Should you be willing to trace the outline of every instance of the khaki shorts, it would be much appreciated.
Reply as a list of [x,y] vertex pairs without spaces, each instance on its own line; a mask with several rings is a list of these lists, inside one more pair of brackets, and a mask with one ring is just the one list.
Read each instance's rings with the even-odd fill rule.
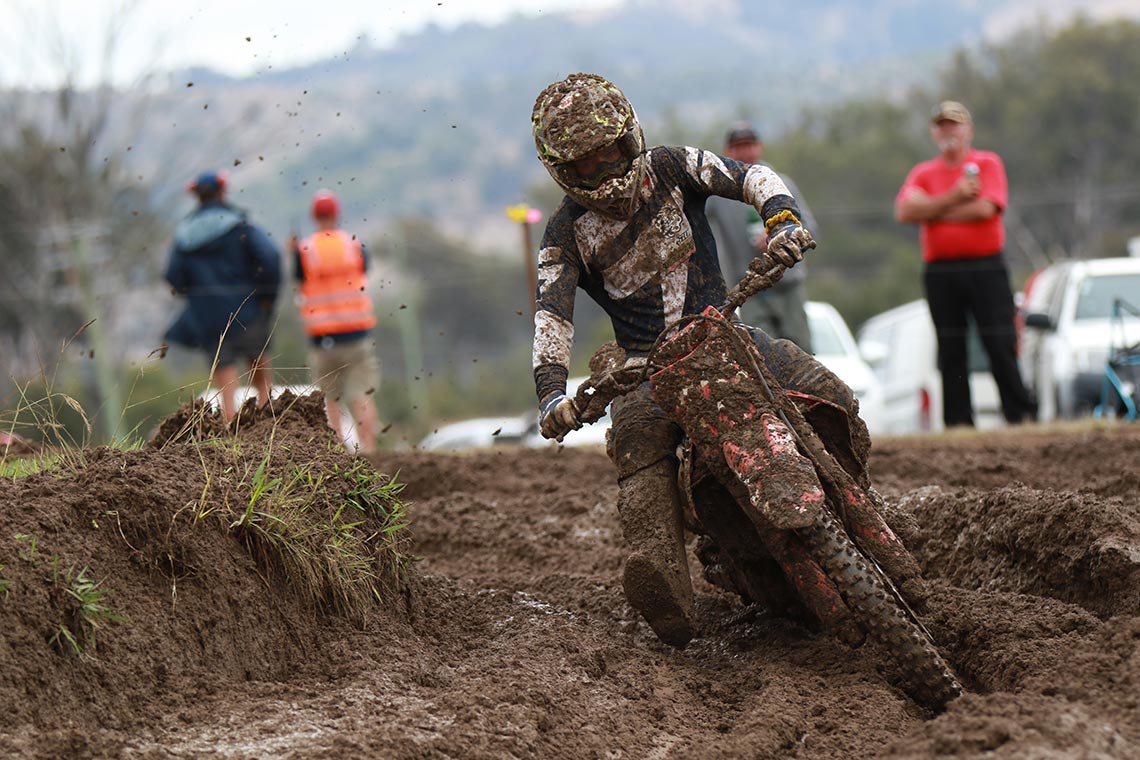
[[310,354],[310,362],[316,383],[328,400],[351,404],[378,390],[380,379],[380,368],[374,350],[371,336],[357,340],[313,349]]

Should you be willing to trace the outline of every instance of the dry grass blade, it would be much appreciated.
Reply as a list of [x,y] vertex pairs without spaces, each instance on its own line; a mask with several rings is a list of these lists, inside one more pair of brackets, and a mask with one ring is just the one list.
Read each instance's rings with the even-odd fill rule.
[[66,394],[58,394],[66,404],[80,415],[86,431],[89,436],[93,428],[85,411],[80,403],[72,397]]

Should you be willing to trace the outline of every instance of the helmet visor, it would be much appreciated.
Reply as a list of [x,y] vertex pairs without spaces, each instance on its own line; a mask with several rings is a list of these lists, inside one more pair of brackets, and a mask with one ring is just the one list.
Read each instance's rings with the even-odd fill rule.
[[561,182],[568,186],[586,190],[595,190],[608,180],[623,176],[630,171],[633,161],[639,153],[639,142],[636,136],[628,131],[615,142],[597,149],[576,160],[555,164],[553,168]]

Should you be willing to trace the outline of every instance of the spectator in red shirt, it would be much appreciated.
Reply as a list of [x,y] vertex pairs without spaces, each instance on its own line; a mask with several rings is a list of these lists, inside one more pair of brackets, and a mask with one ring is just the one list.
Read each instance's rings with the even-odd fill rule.
[[895,215],[898,222],[919,224],[924,267],[923,285],[937,336],[939,365],[943,386],[943,417],[946,427],[974,425],[967,356],[968,318],[972,318],[990,361],[990,366],[1000,394],[1003,416],[1012,424],[1034,418],[1036,406],[1022,382],[1016,356],[1015,308],[1006,264],[1003,257],[1004,229],[1002,214],[1009,200],[1004,166],[998,154],[972,148],[973,128],[970,113],[961,103],[946,100],[935,107],[929,128],[940,155],[913,167],[895,199]]

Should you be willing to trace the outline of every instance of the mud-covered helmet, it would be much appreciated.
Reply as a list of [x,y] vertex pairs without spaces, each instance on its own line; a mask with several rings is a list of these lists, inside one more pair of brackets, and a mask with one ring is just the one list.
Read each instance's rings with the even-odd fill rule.
[[586,207],[612,217],[623,219],[630,217],[637,206],[637,193],[644,178],[646,165],[644,135],[632,105],[616,85],[595,74],[577,73],[550,85],[539,94],[532,113],[532,127],[538,156],[556,183],[574,200]]

